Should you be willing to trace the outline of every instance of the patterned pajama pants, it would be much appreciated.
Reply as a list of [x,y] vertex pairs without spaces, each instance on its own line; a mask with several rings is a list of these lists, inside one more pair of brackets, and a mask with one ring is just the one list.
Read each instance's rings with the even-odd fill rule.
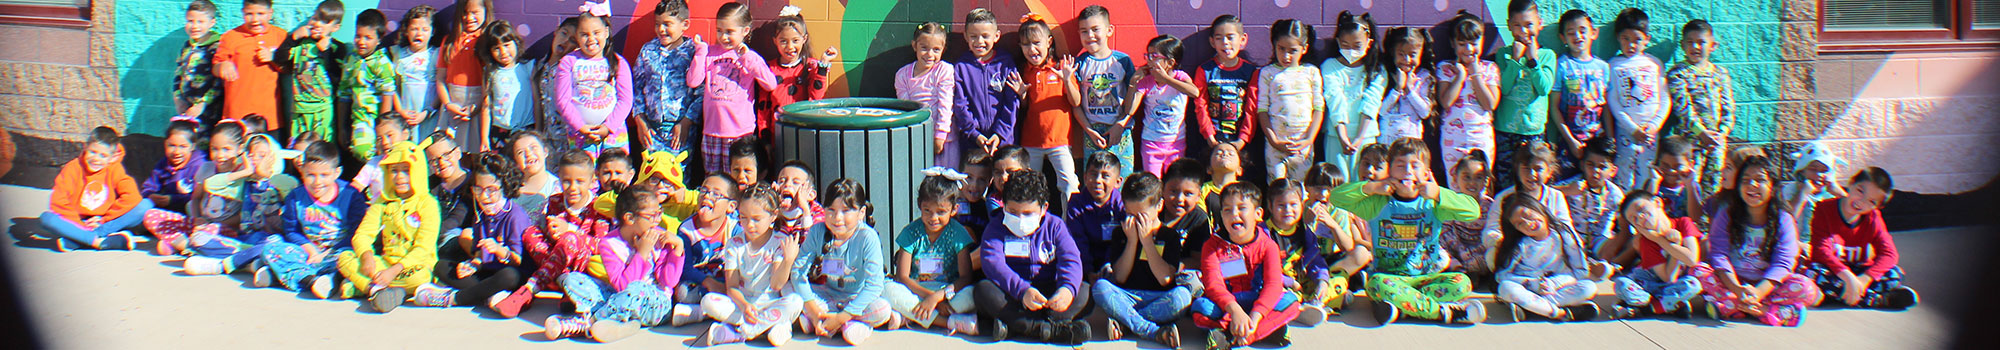
[[672,307],[670,297],[666,291],[651,281],[641,281],[629,283],[622,291],[614,291],[608,283],[580,272],[572,272],[563,275],[562,280],[566,296],[574,304],[579,312],[588,312],[594,320],[629,321],[637,322],[644,327],[651,327],[662,323],[670,312]]
[[1365,287],[1371,298],[1394,305],[1404,315],[1433,320],[1442,319],[1442,304],[1464,300],[1472,294],[1471,281],[1464,273],[1444,272],[1432,274],[1412,276],[1401,276],[1382,273],[1371,273]]
[[[1800,274],[1792,274],[1779,283],[1775,289],[1760,300],[1764,313],[1758,318],[1767,325],[1780,326],[1797,326],[1805,311],[1805,307],[1818,299],[1821,293],[1808,277]],[[1722,287],[1713,268],[1704,264],[1694,268],[1692,274],[1702,285],[1702,294],[1716,309],[1719,317],[1730,318],[1749,317],[1746,313],[1739,311],[1741,295]]]

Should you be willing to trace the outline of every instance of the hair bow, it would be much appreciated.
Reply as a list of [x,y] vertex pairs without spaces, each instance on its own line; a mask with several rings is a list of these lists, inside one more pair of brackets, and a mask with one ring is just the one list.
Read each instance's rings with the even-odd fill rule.
[[968,177],[968,175],[957,171],[953,169],[938,166],[934,166],[920,171],[924,176],[936,176],[943,177],[949,180],[956,181],[962,181]]
[[188,122],[198,124],[200,124],[200,121],[198,117],[186,115],[176,115],[170,119],[170,122]]
[[779,17],[785,17],[802,16],[802,10],[800,7],[789,5],[783,7],[779,13]]
[[1047,22],[1046,18],[1040,14],[1031,12],[1022,16],[1020,21],[1024,24],[1031,22]]
[[602,2],[594,3],[586,1],[577,8],[580,12],[594,16],[602,17],[606,17],[610,16],[612,11],[608,0]]

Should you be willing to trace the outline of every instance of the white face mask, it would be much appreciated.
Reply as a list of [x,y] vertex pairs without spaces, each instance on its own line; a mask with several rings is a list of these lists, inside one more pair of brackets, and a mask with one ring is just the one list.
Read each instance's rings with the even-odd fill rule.
[[783,216],[788,219],[795,219],[801,217],[805,212],[802,207],[794,207],[782,213],[782,217]]
[[1026,216],[1009,213],[1004,215],[1002,223],[1018,236],[1025,237],[1030,235],[1037,231],[1042,223],[1044,214],[1035,214],[1031,216]]
[[1360,49],[1342,49],[1338,51],[1344,59],[1345,58],[1351,61],[1359,60],[1365,57],[1366,53],[1366,50]]

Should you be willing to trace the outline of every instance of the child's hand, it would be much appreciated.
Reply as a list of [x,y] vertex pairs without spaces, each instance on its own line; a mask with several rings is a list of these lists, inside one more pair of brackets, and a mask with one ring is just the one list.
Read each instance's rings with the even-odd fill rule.
[[844,312],[835,312],[828,315],[824,321],[819,325],[822,335],[828,335],[833,334],[846,325],[847,322],[853,320],[854,315]]
[[456,265],[456,276],[461,279],[468,277],[477,272],[477,265],[475,261],[469,260],[467,261],[463,261]]
[[1108,148],[1107,147],[1108,142],[1101,134],[1090,128],[1083,128],[1083,132],[1090,141],[1092,146],[1098,149]]
[[828,47],[824,52],[821,57],[821,61],[830,63],[838,57],[840,50],[836,47]]
[[263,50],[258,52],[257,59],[258,61],[267,63],[272,62],[273,58],[275,54],[275,48],[264,48]]
[[934,155],[941,154],[945,151],[945,147],[947,142],[945,138],[941,137],[936,137],[933,144],[934,146]]
[[1230,310],[1229,314],[1230,320],[1240,320],[1245,322],[1229,322],[1229,331],[1231,335],[1239,345],[1246,345],[1254,334],[1256,324],[1248,314],[1239,308],[1232,308],[1236,310]]
[[1009,73],[1004,82],[1008,88],[1017,93],[1024,91],[1024,83],[1018,71]]
[[312,265],[320,263],[326,257],[328,252],[319,248],[316,244],[300,244],[301,249],[307,253],[307,264]]
[[1060,78],[1067,79],[1073,78],[1076,74],[1076,70],[1073,57],[1066,55],[1061,55],[1061,57],[1057,62],[1059,66],[1059,72]]
[[1655,142],[1654,135],[1646,131],[1646,129],[1650,129],[1650,126],[1641,126],[1638,130],[1634,130],[1631,137],[1640,144],[1646,145],[1650,145]]
[[1447,71],[1445,72],[1450,74],[1454,83],[1462,82],[1467,80],[1468,70],[1462,62],[1454,62],[1454,63],[1446,65]]
[[1718,131],[1710,130],[1700,134],[1702,146],[1704,148],[1712,149],[1720,146],[1726,138]]
[[1061,287],[1054,296],[1050,298],[1046,306],[1050,310],[1060,312],[1069,310],[1074,300],[1075,293],[1066,287]]
[[1038,290],[1030,287],[1022,298],[1023,307],[1027,310],[1032,311],[1042,310],[1050,300]]
[[668,147],[671,149],[681,149],[684,143],[685,135],[683,132],[683,124],[678,124],[678,123],[670,128],[669,133]]
[[[219,78],[221,78],[226,81],[233,82],[237,80],[239,76],[234,62],[224,62],[213,65],[213,73]],[[197,114],[189,114],[193,116]]]
[[478,240],[477,246],[487,254],[498,256],[504,256],[509,254],[507,247],[495,239],[491,238]]

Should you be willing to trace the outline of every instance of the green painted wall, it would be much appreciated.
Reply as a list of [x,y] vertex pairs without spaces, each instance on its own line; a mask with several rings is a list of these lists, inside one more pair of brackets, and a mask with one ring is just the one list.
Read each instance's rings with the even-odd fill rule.
[[[120,92],[123,97],[128,132],[158,134],[164,132],[168,120],[176,114],[172,97],[172,82],[177,69],[176,62],[181,49],[188,39],[184,30],[186,9],[190,1],[182,0],[121,0],[116,2],[116,60],[119,71]],[[274,0],[274,24],[287,29],[295,27],[310,17],[319,1],[315,0]],[[217,22],[211,31],[224,32],[241,24],[241,1],[213,0],[218,7]],[[375,0],[346,0],[346,23],[351,23],[362,9],[373,8],[379,3]],[[345,26],[335,37],[345,41],[352,38],[352,26]]]

